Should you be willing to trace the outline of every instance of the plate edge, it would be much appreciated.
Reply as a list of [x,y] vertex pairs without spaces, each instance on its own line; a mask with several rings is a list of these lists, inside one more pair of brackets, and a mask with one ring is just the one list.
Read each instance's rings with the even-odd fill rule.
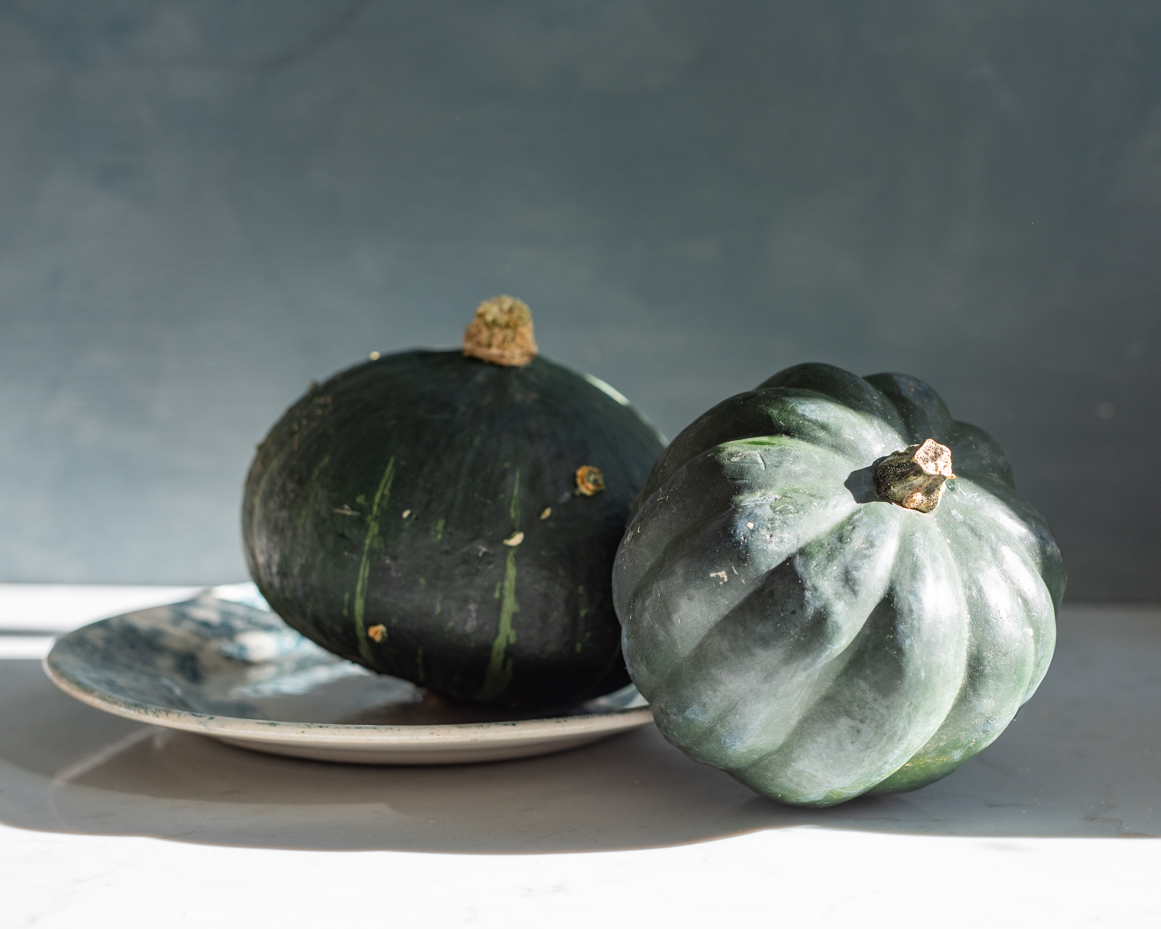
[[[241,717],[219,716],[116,701],[96,695],[52,666],[53,648],[40,664],[50,681],[64,693],[93,708],[142,723],[208,735],[237,734],[256,740],[274,742],[325,742],[338,744],[373,741],[380,745],[414,745],[426,742],[432,744],[460,741],[474,731],[481,734],[475,741],[523,741],[541,739],[557,733],[562,737],[582,731],[618,731],[637,727],[652,722],[652,710],[649,706],[619,709],[583,715],[480,723],[451,723],[420,725],[371,725],[254,720]],[[378,735],[379,739],[362,739],[358,737]]]

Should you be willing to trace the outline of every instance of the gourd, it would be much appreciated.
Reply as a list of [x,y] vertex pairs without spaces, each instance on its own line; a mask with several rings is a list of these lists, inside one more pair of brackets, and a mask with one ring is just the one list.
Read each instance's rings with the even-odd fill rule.
[[879,374],[864,379],[829,365],[808,364],[791,368],[709,410],[678,436],[653,468],[616,558],[613,587],[629,671],[665,736],[695,759],[723,769],[762,794],[793,805],[828,806],[864,793],[913,790],[946,775],[994,741],[1037,687],[1049,666],[1065,576],[1061,554],[1041,516],[1015,491],[1009,459],[981,429],[955,420],[929,385],[907,375]]
[[323,647],[378,672],[405,678],[454,698],[513,706],[556,706],[604,694],[628,683],[611,596],[611,566],[634,497],[664,444],[658,433],[611,387],[538,356],[527,305],[506,296],[483,303],[465,336],[465,351],[411,351],[379,357],[344,371],[312,389],[288,410],[262,442],[246,479],[243,510],[244,549],[250,573],[269,604],[288,624]]

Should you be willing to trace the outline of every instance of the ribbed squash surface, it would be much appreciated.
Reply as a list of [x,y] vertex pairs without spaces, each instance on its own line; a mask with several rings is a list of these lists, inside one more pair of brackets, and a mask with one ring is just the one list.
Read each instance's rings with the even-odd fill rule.
[[[666,737],[696,759],[724,769],[762,794],[790,803],[825,807],[869,791],[900,791],[920,787],[953,771],[996,738],[1038,686],[1050,662],[1065,574],[1060,553],[1043,519],[1015,490],[1010,465],[1002,449],[979,428],[954,420],[932,388],[912,377],[888,374],[860,378],[835,367],[812,364],[792,368],[710,410],[677,437],[652,471],[616,559],[613,588],[628,668]],[[955,472],[934,512],[924,514],[879,499],[872,478],[877,460],[929,437],[951,448]]]

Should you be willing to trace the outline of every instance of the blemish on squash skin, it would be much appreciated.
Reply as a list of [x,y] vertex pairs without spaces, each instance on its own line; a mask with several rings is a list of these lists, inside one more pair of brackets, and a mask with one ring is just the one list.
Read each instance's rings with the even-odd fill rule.
[[[517,571],[516,566],[517,546],[511,546],[507,556],[504,579],[498,588],[501,604],[497,635],[493,642],[490,660],[481,689],[476,695],[477,699],[486,701],[495,699],[501,695],[510,683],[513,675],[513,660],[505,658],[506,647],[516,641],[516,633],[513,627],[513,617],[520,610],[516,595],[516,585]],[[516,533],[522,535],[518,529],[520,518],[519,489],[520,470],[516,468],[509,512]]]
[[372,549],[379,539],[379,519],[383,508],[389,500],[394,470],[394,456],[388,462],[373,500],[371,511],[366,517],[367,531],[364,541],[362,557],[357,577],[354,600],[354,624],[360,655],[368,662],[373,662],[368,639],[368,632],[364,626],[365,606],[371,561]]
[[520,513],[519,491],[520,475],[520,470],[517,468],[514,475],[514,480],[509,511],[510,517],[512,521],[514,530],[519,529]]
[[723,569],[722,571],[710,573],[709,577],[719,579],[722,584],[725,584],[728,580],[728,575]]
[[330,455],[328,454],[323,456],[319,463],[312,472],[310,480],[312,482],[317,479],[322,470],[330,463]]
[[577,491],[580,495],[591,496],[604,490],[606,486],[601,469],[591,465],[582,465],[576,472],[575,478]]
[[491,657],[483,685],[476,698],[482,700],[492,700],[504,692],[511,680],[513,673],[513,661],[509,659],[505,660],[505,649],[516,641],[516,633],[512,626],[512,618],[520,609],[515,595],[516,575],[516,549],[509,552],[506,564],[505,578],[502,584],[502,597],[499,627],[497,636],[493,643]]
[[367,636],[376,643],[381,643],[386,636],[387,632],[385,625],[381,624],[377,624],[367,629]]

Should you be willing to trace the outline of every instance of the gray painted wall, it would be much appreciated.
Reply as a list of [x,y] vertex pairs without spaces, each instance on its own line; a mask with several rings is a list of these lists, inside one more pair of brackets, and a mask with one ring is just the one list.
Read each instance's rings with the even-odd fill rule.
[[0,580],[216,583],[244,577],[237,516],[241,482],[256,441],[308,383],[377,351],[455,343],[479,299],[508,291],[531,303],[544,353],[610,380],[671,435],[708,406],[800,360],[826,360],[862,373],[899,369],[932,381],[958,416],[988,428],[1010,450],[1022,489],[1053,523],[1071,566],[1074,598],[1161,598],[1161,491],[1153,472],[1161,455],[1161,6],[1148,0],[683,2],[202,0],[13,0],[0,7]]

